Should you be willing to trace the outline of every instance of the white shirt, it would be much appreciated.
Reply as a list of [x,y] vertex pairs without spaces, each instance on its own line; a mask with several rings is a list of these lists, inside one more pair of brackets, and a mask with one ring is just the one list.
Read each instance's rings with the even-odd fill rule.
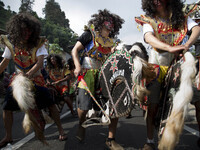
[[[171,53],[167,52],[159,53],[151,48],[150,52],[149,53],[149,58],[148,62],[154,64],[162,65],[165,66],[169,66],[174,57],[175,56]],[[151,25],[149,24],[144,24],[143,27],[143,38],[147,32],[151,32],[154,33],[154,31]],[[188,31],[190,31],[194,26],[199,25],[189,17],[188,16],[187,23]],[[187,40],[188,36],[187,38],[187,35],[183,41]]]
[[[47,48],[46,50],[45,45],[42,46],[38,49],[36,53],[36,57],[43,55],[46,56],[48,55]],[[2,56],[3,57],[8,59],[12,59],[12,56],[10,50],[9,51],[8,47],[6,47]]]

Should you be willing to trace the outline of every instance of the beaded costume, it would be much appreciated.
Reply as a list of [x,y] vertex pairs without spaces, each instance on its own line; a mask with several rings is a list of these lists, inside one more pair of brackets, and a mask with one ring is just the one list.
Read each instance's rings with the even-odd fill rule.
[[[70,71],[65,68],[63,69],[54,68],[54,69],[49,70],[48,73],[49,71],[49,76],[50,78],[53,82],[58,81],[64,78],[66,78],[64,77],[70,74]],[[65,82],[62,82],[58,84],[55,85],[56,89],[58,90],[61,95],[68,94],[69,92],[68,82],[67,81],[63,81]]]
[[[13,46],[10,42],[7,36],[5,35],[1,35],[0,39],[2,43],[6,45],[9,49],[11,53],[13,59],[16,67],[17,67],[18,72],[22,72],[25,73],[29,71],[35,64],[37,60],[36,59],[36,53],[39,48],[44,44],[45,40],[44,38],[40,38],[40,40],[37,47],[34,48],[28,51],[23,49],[19,49]],[[40,70],[38,70],[34,75],[32,79],[31,80],[36,84],[40,86],[44,86],[45,82]]]
[[[81,53],[81,57],[83,57],[83,61],[82,64],[84,79],[93,95],[94,93],[94,85],[96,77],[98,73],[98,69],[100,68],[110,52],[111,52],[111,48],[113,47],[114,43],[112,39],[108,37],[106,38],[102,37],[99,33],[94,30],[94,26],[92,24],[91,27],[89,29],[92,35],[92,40],[85,48]],[[86,89],[85,88],[85,86],[80,82],[78,86],[80,88]]]
[[[153,29],[155,37],[159,39],[161,41],[170,45],[175,46],[182,44],[185,40],[187,32],[188,32],[187,23],[187,19],[190,14],[197,8],[197,5],[185,5],[185,7],[183,9],[184,14],[185,18],[186,18],[184,23],[181,27],[177,29],[173,29],[169,19],[163,19],[158,17],[154,18],[152,18],[146,15],[142,15],[139,17],[135,17],[135,21],[140,25],[147,24],[151,25],[151,26]],[[163,69],[160,69],[162,74],[164,74],[162,76],[166,74],[168,67],[173,58],[173,54],[164,51],[158,50],[160,49],[152,48],[156,51],[152,52],[153,57],[152,58],[153,63],[155,63],[163,67]],[[163,78],[158,78],[159,82],[161,82]],[[152,63],[151,60],[150,58],[150,63]]]

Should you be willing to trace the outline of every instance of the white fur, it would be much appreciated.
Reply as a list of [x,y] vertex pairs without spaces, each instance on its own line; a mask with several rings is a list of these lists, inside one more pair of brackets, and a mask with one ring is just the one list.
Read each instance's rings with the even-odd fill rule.
[[35,101],[33,91],[33,83],[27,78],[21,74],[14,76],[14,79],[11,84],[13,91],[13,96],[16,100],[19,106],[23,111],[27,111],[30,107],[31,108],[33,109],[35,106]]
[[139,51],[141,54],[142,52],[141,48],[137,45],[133,45],[135,46],[131,46],[133,47],[129,50],[129,54],[130,53],[134,51]]
[[142,59],[136,56],[133,60],[134,62],[134,70],[132,74],[132,82],[136,84],[136,92],[135,99],[139,100],[139,103],[142,104],[143,104],[144,99],[144,95],[145,96],[149,94],[149,92],[144,85],[143,86],[141,82],[142,78],[142,71],[143,67],[146,67],[146,65]]
[[117,46],[116,49],[118,50],[122,50],[124,47],[125,43],[124,42],[120,42]]
[[172,150],[174,149],[176,144],[178,143],[180,134],[181,134],[183,126],[186,113],[187,107],[192,98],[193,94],[192,87],[192,80],[194,79],[196,71],[195,62],[195,60],[191,53],[187,52],[184,56],[185,56],[185,61],[181,66],[181,72],[182,70],[180,87],[174,98],[173,102],[173,106],[171,114],[167,121],[166,126],[161,139],[159,143],[159,150]]
[[132,77],[133,83],[137,82],[138,85],[138,81],[139,83],[142,78],[142,70],[143,64],[140,58],[136,56],[133,60],[134,62],[134,72],[132,73]]
[[30,80],[21,74],[19,74],[15,76],[11,84],[13,91],[13,96],[16,100],[21,110],[25,112],[25,114],[23,122],[23,126],[25,133],[28,133],[30,130],[31,126],[32,126],[35,132],[37,138],[42,142],[46,144],[48,143],[45,140],[44,134],[43,131],[38,124],[37,119],[31,114],[30,109],[35,109],[36,107],[34,96],[34,86],[31,80]]
[[26,134],[27,133],[30,131],[31,127],[31,123],[28,113],[25,113],[24,119],[22,124],[23,126],[23,128]]

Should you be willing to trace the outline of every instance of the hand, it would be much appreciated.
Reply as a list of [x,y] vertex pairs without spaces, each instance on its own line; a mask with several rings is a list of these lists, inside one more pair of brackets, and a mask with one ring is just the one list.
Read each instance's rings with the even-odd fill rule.
[[25,73],[21,72],[19,73],[26,77],[30,79],[32,78],[32,76],[29,72]]
[[74,74],[77,78],[78,76],[81,72],[82,68],[80,67],[76,67],[74,71]]
[[185,50],[185,46],[183,45],[179,45],[177,46],[170,46],[168,51],[171,53],[175,53],[175,54],[179,53],[184,50]]
[[189,45],[184,45],[185,49],[184,48],[184,53],[188,51],[190,47]]

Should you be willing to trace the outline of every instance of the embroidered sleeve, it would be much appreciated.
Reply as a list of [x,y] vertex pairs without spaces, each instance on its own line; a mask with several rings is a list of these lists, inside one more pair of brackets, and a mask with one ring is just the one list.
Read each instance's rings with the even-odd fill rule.
[[188,4],[184,5],[183,11],[186,17],[187,17],[192,13],[196,11],[197,11],[198,5],[196,4]]

